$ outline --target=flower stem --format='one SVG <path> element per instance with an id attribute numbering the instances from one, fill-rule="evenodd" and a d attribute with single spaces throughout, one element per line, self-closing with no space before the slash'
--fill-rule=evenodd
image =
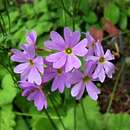
<path id="1" fill-rule="evenodd" d="M 74 104 L 74 130 L 76 130 L 76 101 Z"/>
<path id="2" fill-rule="evenodd" d="M 109 113 L 112 103 L 112 102 L 114 98 L 115 93 L 119 82 L 120 78 L 125 66 L 125 60 L 122 64 L 121 68 L 117 76 L 113 89 L 111 94 L 110 97 L 109 103 L 107 108 L 105 117 L 104 118 L 105 126 L 104 124 L 103 130 L 107 130 L 107 123 L 109 119 L 108 115 L 109 116 L 107 113 Z"/>
<path id="3" fill-rule="evenodd" d="M 49 114 L 47 110 L 45 110 L 45 113 L 50 121 L 50 122 L 52 126 L 55 130 L 59 130 L 58 129 L 56 125 Z"/>
<path id="4" fill-rule="evenodd" d="M 84 106 L 83 101 L 82 99 L 80 103 L 83 114 L 85 121 L 87 125 L 88 130 L 91 130 L 90 126 L 89 128 L 89 123 L 87 117 Z"/>
<path id="5" fill-rule="evenodd" d="M 61 3 L 64 10 L 71 18 L 72 16 L 72 14 L 68 11 L 66 7 L 65 8 L 64 0 L 61 0 Z"/>
<path id="6" fill-rule="evenodd" d="M 58 117 L 61 124 L 64 130 L 67 130 L 64 124 L 58 111 L 51 97 L 49 97 L 52 104 Z"/>
<path id="7" fill-rule="evenodd" d="M 125 61 L 122 65 L 120 70 L 117 76 L 115 84 L 113 90 L 111 94 L 110 99 L 106 112 L 107 114 L 109 112 L 112 104 L 112 102 L 114 98 L 115 92 L 119 82 L 120 78 L 121 75 L 124 69 L 125 63 Z"/>

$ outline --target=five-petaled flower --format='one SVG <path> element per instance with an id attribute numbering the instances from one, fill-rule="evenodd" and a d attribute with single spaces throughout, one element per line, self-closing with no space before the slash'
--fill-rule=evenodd
<path id="1" fill-rule="evenodd" d="M 99 81 L 104 82 L 106 75 L 110 78 L 112 78 L 112 76 L 115 71 L 115 67 L 110 61 L 110 60 L 114 60 L 114 56 L 112 54 L 110 50 L 107 50 L 105 54 L 104 53 L 103 47 L 102 46 L 100 42 L 98 40 L 97 43 L 94 45 L 96 45 L 95 56 L 87 56 L 86 61 L 95 61 L 97 64 L 97 66 L 93 75 L 93 78 L 97 79 L 98 77 Z"/>
<path id="2" fill-rule="evenodd" d="M 86 38 L 80 41 L 80 32 L 73 32 L 68 28 L 64 28 L 64 40 L 57 32 L 53 31 L 52 31 L 50 35 L 51 38 L 52 39 L 45 42 L 45 47 L 49 49 L 59 51 L 46 57 L 46 60 L 53 63 L 53 67 L 57 69 L 59 69 L 65 66 L 65 72 L 69 72 L 70 71 L 74 68 L 76 69 L 80 68 L 81 64 L 81 62 L 79 58 L 76 56 L 78 56 L 82 57 L 86 55 L 87 52 L 86 43 L 87 45 Z"/>
<path id="3" fill-rule="evenodd" d="M 21 46 L 21 49 L 23 50 L 12 49 L 13 55 L 11 56 L 11 60 L 17 62 L 21 63 L 14 68 L 14 72 L 17 73 L 21 74 L 21 80 L 27 80 L 31 83 L 35 83 L 39 85 L 41 84 L 42 80 L 41 74 L 42 76 L 44 72 L 43 63 L 44 65 L 43 60 L 44 59 L 40 56 L 37 56 L 36 52 L 35 51 L 36 34 L 32 32 L 33 33 L 29 33 L 28 37 L 27 35 L 28 43 L 29 44 L 25 44 Z"/>
<path id="4" fill-rule="evenodd" d="M 82 71 L 77 70 L 73 72 L 71 81 L 74 86 L 72 87 L 71 94 L 74 98 L 75 96 L 77 101 L 78 100 L 82 97 L 85 90 L 86 89 L 88 93 L 88 94 L 93 100 L 97 100 L 98 98 L 98 94 L 100 94 L 100 91 L 96 86 L 93 81 L 95 81 L 92 76 L 93 74 L 94 69 L 95 67 L 95 63 L 90 61 L 91 62 L 87 62 L 85 66 L 84 73 L 80 72 Z"/>
<path id="5" fill-rule="evenodd" d="M 51 63 L 47 63 L 47 68 L 45 70 L 43 78 L 43 83 L 47 82 L 53 79 L 52 86 L 51 85 L 51 90 L 52 92 L 58 90 L 59 90 L 60 93 L 64 93 L 63 92 L 65 88 L 65 87 L 70 88 L 71 86 L 70 80 L 71 76 L 71 73 L 70 72 L 66 72 L 65 73 L 64 68 L 61 68 L 57 69 L 53 68 Z"/>

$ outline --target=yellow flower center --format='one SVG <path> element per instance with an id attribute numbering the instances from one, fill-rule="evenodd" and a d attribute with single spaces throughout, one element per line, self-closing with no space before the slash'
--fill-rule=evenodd
<path id="1" fill-rule="evenodd" d="M 62 69 L 57 69 L 57 74 L 60 75 L 62 74 Z"/>
<path id="2" fill-rule="evenodd" d="M 66 48 L 65 51 L 66 54 L 71 54 L 72 53 L 72 49 L 70 48 Z"/>
<path id="3" fill-rule="evenodd" d="M 90 81 L 90 77 L 88 76 L 86 76 L 83 78 L 83 82 L 88 83 L 86 82 Z"/>
<path id="4" fill-rule="evenodd" d="M 105 58 L 104 57 L 100 57 L 99 61 L 100 63 L 104 63 L 105 62 Z"/>
<path id="5" fill-rule="evenodd" d="M 93 42 L 92 44 L 92 48 L 95 48 L 95 43 Z"/>
<path id="6" fill-rule="evenodd" d="M 29 59 L 29 62 L 32 67 L 34 64 L 32 59 Z"/>

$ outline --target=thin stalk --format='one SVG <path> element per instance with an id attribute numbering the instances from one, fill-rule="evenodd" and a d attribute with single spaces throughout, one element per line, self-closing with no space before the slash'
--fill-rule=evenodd
<path id="1" fill-rule="evenodd" d="M 106 122 L 102 124 L 105 124 L 103 126 L 103 130 L 107 130 L 107 123 L 109 119 L 108 115 L 106 114 L 109 113 L 112 103 L 112 102 L 114 98 L 115 93 L 120 79 L 123 69 L 124 71 L 125 62 L 123 62 L 123 63 L 120 70 L 118 74 L 114 85 L 113 90 L 110 97 L 109 103 L 107 108 L 105 117 L 104 118 L 104 122 Z"/>
<path id="2" fill-rule="evenodd" d="M 72 26 L 74 32 L 75 30 L 75 13 L 76 1 L 74 0 L 72 2 L 73 9 L 72 18 Z M 73 111 L 74 119 L 74 130 L 76 130 L 77 125 L 76 124 L 76 102 L 74 100 L 74 107 Z"/>
<path id="3" fill-rule="evenodd" d="M 89 123 L 87 117 L 84 106 L 82 99 L 80 103 L 83 114 L 85 121 L 87 125 L 88 130 L 91 130 L 90 126 L 89 128 Z"/>
<path id="4" fill-rule="evenodd" d="M 65 8 L 64 0 L 61 0 L 61 3 L 64 10 L 71 18 L 72 16 L 72 14 L 68 11 L 66 7 Z"/>
<path id="5" fill-rule="evenodd" d="M 76 101 L 74 104 L 74 130 L 76 130 Z"/>
<path id="6" fill-rule="evenodd" d="M 47 110 L 45 110 L 45 113 L 50 121 L 50 122 L 52 126 L 55 130 L 59 130 L 58 129 L 56 125 L 49 114 Z"/>
<path id="7" fill-rule="evenodd" d="M 112 104 L 112 102 L 114 98 L 115 92 L 117 87 L 122 73 L 124 69 L 125 63 L 125 61 L 122 65 L 120 70 L 117 76 L 115 84 L 113 88 L 113 90 L 111 94 L 110 99 L 106 112 L 107 114 L 109 112 Z"/>
<path id="8" fill-rule="evenodd" d="M 36 116 L 34 117 L 39 117 L 43 118 L 48 119 L 48 117 L 40 114 L 32 114 L 26 113 L 14 112 L 16 115 L 21 116 L 33 117 Z M 50 117 L 53 119 L 58 119 L 58 117 L 52 116 L 54 117 Z"/>
<path id="9" fill-rule="evenodd" d="M 59 120 L 64 130 L 67 130 L 64 124 L 58 111 L 56 107 L 54 102 L 53 101 L 51 97 L 50 96 L 50 100 L 54 108 L 56 113 L 59 118 Z"/>

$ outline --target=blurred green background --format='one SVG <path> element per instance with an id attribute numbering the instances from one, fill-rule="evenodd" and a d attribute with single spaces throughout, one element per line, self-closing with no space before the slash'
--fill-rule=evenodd
<path id="1" fill-rule="evenodd" d="M 0 130 L 130 130 L 130 66 L 130 17 L 130 0 L 0 0 Z M 85 94 L 83 98 L 80 102 L 76 102 L 70 95 L 70 91 L 66 89 L 63 95 L 56 92 L 52 94 L 48 93 L 47 95 L 48 101 L 48 109 L 41 112 L 37 112 L 36 108 L 21 95 L 21 91 L 18 87 L 17 82 L 19 78 L 18 76 L 14 75 L 13 71 L 14 63 L 10 62 L 11 48 L 17 48 L 25 42 L 25 37 L 27 32 L 34 30 L 37 32 L 38 36 L 38 42 L 37 40 L 38 47 L 42 48 L 44 40 L 48 39 L 50 31 L 55 30 L 62 34 L 63 28 L 66 26 L 84 32 L 90 31 L 95 38 L 102 40 L 104 46 L 112 50 L 116 57 L 115 63 L 116 67 L 116 73 L 112 80 L 108 80 L 102 85 L 98 83 L 102 93 L 99 98 L 98 102 L 93 101 Z M 47 55 L 44 51 L 42 55 Z M 50 89 L 49 84 L 47 89 Z"/>

